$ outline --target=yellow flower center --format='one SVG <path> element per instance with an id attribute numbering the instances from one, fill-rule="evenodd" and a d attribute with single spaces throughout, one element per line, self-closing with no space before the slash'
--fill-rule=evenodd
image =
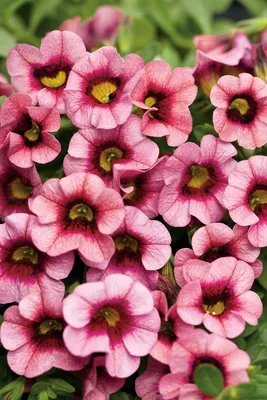
<path id="1" fill-rule="evenodd" d="M 225 304 L 221 301 L 218 301 L 216 304 L 212 305 L 203 304 L 202 306 L 205 312 L 216 316 L 219 315 L 220 315 L 224 312 L 225 308 Z"/>
<path id="2" fill-rule="evenodd" d="M 34 265 L 38 264 L 38 254 L 36 250 L 28 246 L 24 246 L 15 250 L 12 255 L 12 259 L 16 262 L 29 262 Z"/>
<path id="3" fill-rule="evenodd" d="M 63 70 L 59 70 L 56 75 L 52 77 L 48 76 L 44 76 L 40 77 L 40 80 L 43 85 L 50 88 L 56 88 L 60 87 L 65 83 L 67 79 L 67 75 L 65 71 Z"/>
<path id="4" fill-rule="evenodd" d="M 91 93 L 93 97 L 103 104 L 107 104 L 111 102 L 112 101 L 114 97 L 114 93 L 116 92 L 118 88 L 116 84 L 110 81 L 104 81 L 92 86 Z"/>
<path id="5" fill-rule="evenodd" d="M 12 199 L 21 200 L 25 200 L 32 195 L 32 187 L 23 184 L 19 177 L 18 177 L 8 184 L 8 191 L 10 192 L 11 196 Z"/>
<path id="6" fill-rule="evenodd" d="M 155 97 L 151 96 L 149 98 L 148 96 L 145 100 L 145 105 L 150 108 L 151 107 L 155 105 L 157 100 L 156 99 Z"/>
<path id="7" fill-rule="evenodd" d="M 242 116 L 246 114 L 249 110 L 249 105 L 247 100 L 243 98 L 236 98 L 235 100 L 231 102 L 231 104 L 228 108 L 228 110 L 232 110 L 235 109 L 239 111 L 239 112 Z"/>
<path id="8" fill-rule="evenodd" d="M 249 203 L 252 210 L 255 211 L 256 207 L 261 204 L 267 204 L 267 191 L 265 190 L 260 189 L 255 191 L 254 191 L 252 195 L 250 196 Z"/>
<path id="9" fill-rule="evenodd" d="M 105 307 L 107 308 L 103 308 L 96 317 L 101 316 L 105 318 L 107 322 L 110 327 L 115 328 L 117 323 L 120 321 L 120 316 L 118 312 L 118 311 L 113 308 L 109 307 Z"/>
<path id="10" fill-rule="evenodd" d="M 99 161 L 100 165 L 101 168 L 106 172 L 110 172 L 112 167 L 112 161 L 123 157 L 123 152 L 119 148 L 113 147 L 111 147 L 106 149 L 101 152 Z"/>
<path id="11" fill-rule="evenodd" d="M 116 250 L 120 251 L 127 250 L 131 252 L 136 253 L 138 249 L 138 241 L 134 238 L 130 236 L 126 235 L 123 235 L 116 237 L 115 240 L 114 239 Z"/>
<path id="12" fill-rule="evenodd" d="M 53 332 L 51 331 L 62 332 L 63 330 L 63 326 L 61 322 L 57 320 L 50 319 L 42 322 L 39 327 L 39 333 L 42 335 L 48 335 L 46 334 Z"/>
<path id="13" fill-rule="evenodd" d="M 124 188 L 131 187 L 133 187 L 133 190 L 125 196 L 124 195 L 124 200 L 130 200 L 135 196 L 136 192 L 136 183 L 133 181 L 130 182 L 121 186 Z"/>
<path id="14" fill-rule="evenodd" d="M 40 129 L 38 125 L 33 121 L 32 122 L 32 128 L 29 130 L 25 131 L 23 135 L 26 139 L 32 143 L 34 143 L 38 140 L 40 133 Z"/>
<path id="15" fill-rule="evenodd" d="M 187 185 L 189 188 L 200 189 L 206 185 L 210 179 L 209 173 L 207 168 L 197 165 L 192 165 L 190 168 L 191 173 L 192 177 L 188 183 L 187 184 Z"/>
<path id="16" fill-rule="evenodd" d="M 92 222 L 94 217 L 93 214 L 93 213 L 90 207 L 86 205 L 81 203 L 82 204 L 77 204 L 72 207 L 69 212 L 69 218 L 73 221 L 79 218 L 82 218 L 88 221 L 88 222 Z"/>

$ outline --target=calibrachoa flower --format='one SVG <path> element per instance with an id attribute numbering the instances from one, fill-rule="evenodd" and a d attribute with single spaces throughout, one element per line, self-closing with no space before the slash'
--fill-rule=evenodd
<path id="1" fill-rule="evenodd" d="M 259 297 L 255 292 L 249 291 L 254 281 L 254 273 L 251 267 L 243 261 L 239 261 L 232 257 L 225 257 L 216 260 L 209 264 L 199 260 L 193 260 L 184 273 L 185 278 L 188 283 L 184 285 L 178 295 L 177 302 L 177 308 L 178 314 L 184 322 L 194 325 L 198 325 L 203 323 L 206 329 L 221 336 L 232 338 L 236 337 L 242 333 L 245 328 L 245 321 L 252 325 L 256 325 L 262 313 L 262 304 Z"/>
<path id="2" fill-rule="evenodd" d="M 130 95 L 133 87 L 138 77 L 138 72 L 143 68 L 144 62 L 138 55 L 132 54 L 128 55 L 125 60 L 118 54 L 116 49 L 112 47 L 106 46 L 90 54 L 88 54 L 81 60 L 75 64 L 70 73 L 64 96 L 66 102 L 67 114 L 75 126 L 82 128 L 87 128 L 91 126 L 101 129 L 112 129 L 126 122 L 132 110 L 132 103 Z"/>
<path id="3" fill-rule="evenodd" d="M 267 179 L 266 175 L 267 161 L 267 156 L 253 156 L 246 160 L 240 161 L 232 173 L 229 178 L 229 184 L 226 189 L 223 201 L 229 212 L 232 219 L 237 223 L 243 226 L 251 226 L 248 231 L 248 238 L 252 245 L 258 247 L 263 247 L 267 245 Z"/>
<path id="4" fill-rule="evenodd" d="M 7 69 L 12 78 L 12 84 L 17 91 L 27 93 L 32 97 L 34 103 L 38 102 L 40 106 L 56 108 L 60 113 L 65 113 L 65 106 L 63 96 L 63 91 L 66 85 L 70 71 L 74 64 L 86 54 L 86 50 L 82 40 L 79 36 L 72 32 L 66 31 L 62 32 L 56 30 L 48 33 L 42 41 L 40 50 L 27 44 L 18 44 L 11 50 L 7 59 Z"/>
<path id="5" fill-rule="evenodd" d="M 214 334 L 209 334 L 201 329 L 196 329 L 191 334 L 190 341 L 188 337 L 182 337 L 176 341 L 172 348 L 169 365 L 172 372 L 161 378 L 159 385 L 160 392 L 164 399 L 172 399 L 176 396 L 179 396 L 179 400 L 207 400 L 212 398 L 200 392 L 194 381 L 194 372 L 197 367 L 203 363 L 212 364 L 221 370 L 224 378 L 224 387 L 234 386 L 240 383 L 250 382 L 246 369 L 249 367 L 250 361 L 248 354 L 244 351 L 239 349 L 235 343 Z"/>
<path id="6" fill-rule="evenodd" d="M 165 185 L 160 195 L 159 204 L 159 212 L 167 223 L 172 226 L 185 226 L 189 224 L 192 216 L 196 216 L 203 224 L 219 221 L 223 216 L 225 209 L 222 203 L 222 197 L 228 181 L 228 177 L 237 162 L 231 158 L 237 154 L 237 152 L 233 145 L 224 142 L 211 135 L 205 135 L 201 141 L 200 147 L 193 143 L 186 143 L 182 145 L 175 151 L 174 155 L 167 160 L 163 173 L 165 182 Z"/>
<path id="7" fill-rule="evenodd" d="M 31 204 L 32 200 L 41 190 L 41 180 L 35 166 L 26 169 L 17 167 L 8 160 L 3 149 L 0 153 L 0 219 L 4 219 L 8 215 L 15 213 L 29 213 L 29 205 Z"/>
<path id="8" fill-rule="evenodd" d="M 4 75 L 0 73 L 0 96 L 4 96 L 8 97 L 12 94 L 13 90 L 13 89 L 12 85 L 8 83 L 8 81 Z"/>
<path id="9" fill-rule="evenodd" d="M 192 235 L 192 250 L 188 248 L 183 248 L 177 251 L 174 259 L 175 271 L 175 278 L 179 286 L 183 286 L 185 280 L 183 276 L 183 272 L 186 268 L 187 262 L 190 266 L 190 261 L 196 259 L 200 259 L 204 261 L 211 262 L 221 257 L 232 256 L 238 259 L 249 263 L 254 270 L 255 278 L 259 277 L 263 268 L 261 260 L 257 259 L 260 253 L 260 249 L 251 245 L 247 236 L 248 228 L 236 225 L 232 229 L 226 225 L 221 223 L 212 223 L 208 225 L 200 228 Z"/>
<path id="10" fill-rule="evenodd" d="M 109 375 L 121 378 L 128 377 L 138 369 L 141 356 L 147 355 L 156 342 L 160 325 L 160 319 L 157 311 L 153 306 L 153 299 L 151 294 L 145 286 L 122 274 L 115 274 L 107 277 L 104 282 L 86 283 L 75 288 L 74 292 L 65 299 L 63 307 L 64 317 L 68 325 L 63 334 L 65 343 L 70 352 L 75 355 L 84 357 L 94 353 L 102 352 L 106 353 L 105 360 L 105 366 Z"/>
<path id="11" fill-rule="evenodd" d="M 243 73 L 236 77 L 227 75 L 219 79 L 217 85 L 213 87 L 210 97 L 212 104 L 217 107 L 213 113 L 213 119 L 214 127 L 220 138 L 227 142 L 231 142 L 237 140 L 239 145 L 247 149 L 254 149 L 262 146 L 267 143 L 266 131 L 267 127 L 266 113 L 267 111 L 267 84 L 262 80 L 247 73 Z"/>
<path id="12" fill-rule="evenodd" d="M 134 280 L 138 280 L 150 288 L 155 290 L 158 277 L 156 270 L 161 269 L 171 256 L 171 237 L 167 229 L 161 222 L 149 220 L 147 216 L 141 211 L 134 207 L 125 206 L 125 219 L 118 229 L 112 235 L 116 250 L 111 260 L 103 265 L 94 265 L 98 268 L 91 268 L 87 273 L 87 281 L 97 281 L 102 280 L 108 275 L 116 273 L 125 274 L 131 276 Z"/>
<path id="13" fill-rule="evenodd" d="M 70 354 L 64 345 L 62 337 L 62 333 L 65 326 L 62 313 L 62 303 L 65 288 L 62 282 L 55 281 L 47 277 L 43 277 L 40 281 L 41 291 L 35 292 L 22 299 L 18 306 L 12 306 L 7 309 L 4 314 L 4 321 L 1 326 L 1 342 L 4 348 L 8 350 L 7 359 L 9 366 L 16 374 L 23 375 L 28 378 L 35 377 L 49 370 L 53 367 L 72 371 L 82 369 L 88 362 L 88 358 L 81 359 Z"/>
<path id="14" fill-rule="evenodd" d="M 146 65 L 140 78 L 136 84 L 131 95 L 133 103 L 137 108 L 136 114 L 142 117 L 142 134 L 149 136 L 158 137 L 167 136 L 167 143 L 171 146 L 178 146 L 186 141 L 192 129 L 192 118 L 188 106 L 194 101 L 197 91 L 192 74 L 185 69 L 181 68 L 177 68 L 172 71 L 168 63 L 158 60 L 154 60 L 146 64 Z"/>
<path id="15" fill-rule="evenodd" d="M 76 172 L 84 171 L 93 173 L 101 177 L 107 185 L 112 185 L 114 176 L 114 169 L 125 170 L 131 169 L 136 170 L 146 170 L 152 166 L 157 160 L 159 153 L 159 149 L 157 144 L 146 138 L 141 134 L 141 122 L 137 116 L 131 115 L 127 121 L 123 125 L 111 130 L 102 130 L 91 127 L 83 130 L 79 130 L 72 138 L 69 145 L 68 154 L 65 158 L 64 163 L 64 170 L 67 175 Z"/>
<path id="16" fill-rule="evenodd" d="M 45 273 L 52 278 L 57 280 L 66 278 L 73 267 L 74 259 L 73 253 L 69 253 L 56 257 L 50 257 L 46 254 L 38 250 L 33 243 L 32 236 L 32 228 L 37 221 L 37 217 L 33 215 L 18 213 L 6 217 L 4 224 L 0 225 L 0 303 L 4 304 L 6 303 L 17 302 L 30 293 L 39 289 L 39 281 Z"/>
<path id="17" fill-rule="evenodd" d="M 23 168 L 28 168 L 33 166 L 33 162 L 44 164 L 49 162 L 56 158 L 61 149 L 60 144 L 56 138 L 47 132 L 55 132 L 59 130 L 60 126 L 60 117 L 57 111 L 51 108 L 39 107 L 35 107 L 31 106 L 32 100 L 30 96 L 20 93 L 16 93 L 4 102 L 1 108 L 0 115 L 1 126 L 0 129 L 0 143 L 4 146 L 8 145 L 7 155 L 10 161 L 17 166 Z"/>
<path id="18" fill-rule="evenodd" d="M 125 214 L 122 200 L 119 194 L 115 190 L 106 188 L 102 180 L 95 175 L 88 173 L 77 173 L 61 179 L 50 179 L 44 184 L 40 195 L 35 198 L 31 207 L 32 211 L 38 216 L 39 224 L 33 227 L 32 235 L 35 246 L 40 250 L 51 256 L 58 256 L 72 250 L 77 249 L 82 258 L 87 262 L 102 262 L 110 259 L 114 252 L 115 248 L 112 238 L 109 235 L 115 231 L 121 224 Z"/>

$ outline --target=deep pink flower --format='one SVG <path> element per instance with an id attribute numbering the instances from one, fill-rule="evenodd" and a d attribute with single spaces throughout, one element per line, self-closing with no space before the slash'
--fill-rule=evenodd
<path id="1" fill-rule="evenodd" d="M 80 130 L 71 139 L 68 150 L 69 154 L 65 157 L 64 164 L 64 170 L 66 175 L 76 172 L 90 172 L 102 177 L 106 184 L 112 185 L 114 178 L 115 170 L 148 170 L 157 160 L 159 153 L 159 149 L 157 144 L 146 138 L 141 134 L 141 122 L 137 116 L 131 115 L 127 121 L 123 125 L 111 130 L 106 130 L 91 128 Z"/>
<path id="2" fill-rule="evenodd" d="M 31 209 L 39 217 L 39 224 L 33 227 L 32 235 L 34 243 L 38 249 L 46 253 L 51 256 L 57 256 L 65 253 L 69 251 L 77 249 L 82 258 L 87 262 L 101 262 L 109 260 L 114 253 L 115 247 L 112 239 L 109 235 L 115 231 L 121 224 L 125 214 L 122 200 L 119 194 L 115 190 L 106 188 L 102 180 L 95 175 L 88 173 L 77 173 L 61 179 L 50 179 L 44 183 L 41 193 L 34 199 Z"/>
<path id="3" fill-rule="evenodd" d="M 252 325 L 256 325 L 262 313 L 262 304 L 258 295 L 254 292 L 249 290 L 252 286 L 255 277 L 252 268 L 245 262 L 239 261 L 232 257 L 225 257 L 216 260 L 209 264 L 199 260 L 193 260 L 184 272 L 184 277 L 188 283 L 184 285 L 178 295 L 177 302 L 177 310 L 179 315 L 184 322 L 194 325 L 198 325 L 203 323 L 206 329 L 221 336 L 232 338 L 236 337 L 242 333 L 245 328 L 245 321 Z"/>
<path id="4" fill-rule="evenodd" d="M 189 142 L 182 145 L 175 151 L 174 155 L 167 160 L 163 173 L 164 175 L 165 185 L 160 195 L 159 204 L 159 212 L 170 226 L 185 226 L 189 224 L 192 216 L 197 217 L 203 224 L 219 221 L 223 216 L 225 209 L 222 204 L 222 197 L 228 181 L 228 177 L 237 162 L 231 158 L 237 154 L 235 147 L 218 139 L 211 135 L 205 135 L 201 141 L 200 147 L 193 143 Z"/>
<path id="5" fill-rule="evenodd" d="M 32 200 L 41 190 L 41 180 L 35 166 L 26 169 L 17 167 L 8 160 L 3 149 L 0 153 L 0 220 L 2 220 L 8 215 L 15 213 L 29 213 L 29 205 L 31 204 Z"/>
<path id="6" fill-rule="evenodd" d="M 246 160 L 240 161 L 229 177 L 229 184 L 225 191 L 223 201 L 228 210 L 232 219 L 241 226 L 251 226 L 248 231 L 248 238 L 252 245 L 256 247 L 263 247 L 267 245 L 267 179 L 266 175 L 267 161 L 267 156 L 253 156 Z"/>
<path id="7" fill-rule="evenodd" d="M 72 121 L 74 125 L 80 128 L 87 128 L 93 126 L 100 129 L 112 129 L 126 122 L 132 110 L 132 103 L 130 95 L 133 87 L 138 77 L 138 72 L 143 68 L 144 62 L 140 57 L 134 54 L 128 55 L 125 60 L 118 54 L 115 48 L 107 46 L 101 48 L 93 53 L 87 55 L 74 65 L 70 73 L 67 85 L 64 91 L 64 97 L 66 102 L 67 114 Z"/>
<path id="8" fill-rule="evenodd" d="M 0 73 L 0 96 L 4 96 L 8 97 L 12 94 L 13 90 L 13 86 L 12 85 L 8 83 L 8 81 L 4 75 Z"/>
<path id="9" fill-rule="evenodd" d="M 16 93 L 6 100 L 1 107 L 0 116 L 1 125 L 0 130 L 0 143 L 4 146 L 8 146 L 7 154 L 10 161 L 17 166 L 23 168 L 28 168 L 34 166 L 33 162 L 44 164 L 49 162 L 55 159 L 61 150 L 60 144 L 56 138 L 47 132 L 55 132 L 59 130 L 60 126 L 60 117 L 57 111 L 51 108 L 39 107 L 35 107 L 31 106 L 32 100 L 30 96 L 20 93 Z"/>
<path id="10" fill-rule="evenodd" d="M 226 225 L 221 223 L 212 223 L 208 225 L 200 228 L 192 235 L 192 250 L 188 248 L 184 248 L 177 251 L 174 259 L 175 271 L 175 278 L 179 286 L 183 286 L 185 282 L 183 272 L 186 268 L 187 262 L 190 266 L 190 261 L 196 259 L 200 259 L 204 261 L 211 262 L 221 257 L 232 256 L 238 259 L 249 263 L 254 270 L 255 278 L 259 277 L 263 268 L 261 260 L 257 259 L 260 253 L 260 249 L 252 246 L 247 237 L 248 228 L 236 225 L 232 229 Z"/>
<path id="11" fill-rule="evenodd" d="M 249 382 L 249 378 L 246 369 L 249 367 L 250 361 L 248 354 L 244 351 L 239 349 L 236 344 L 231 341 L 214 334 L 209 334 L 203 330 L 199 329 L 195 329 L 191 334 L 190 341 L 188 337 L 182 337 L 177 340 L 172 348 L 169 366 L 170 364 L 171 373 L 161 378 L 159 385 L 160 392 L 164 399 L 173 399 L 174 396 L 179 396 L 179 400 L 207 400 L 212 398 L 200 392 L 194 382 L 194 371 L 201 363 L 208 363 L 213 365 L 220 369 L 224 377 L 224 387 L 233 386 L 237 385 L 241 383 Z"/>
<path id="12" fill-rule="evenodd" d="M 66 278 L 73 267 L 74 259 L 73 253 L 69 253 L 56 257 L 50 257 L 46 254 L 38 250 L 33 243 L 32 234 L 32 228 L 37 221 L 37 217 L 27 214 L 14 214 L 6 217 L 4 224 L 0 225 L 0 303 L 4 304 L 6 303 L 17 302 L 33 291 L 38 290 L 40 280 L 45 273 L 55 280 Z"/>
<path id="13" fill-rule="evenodd" d="M 166 227 L 160 221 L 149 220 L 147 216 L 141 211 L 134 207 L 125 206 L 125 218 L 123 222 L 117 230 L 112 235 L 116 250 L 113 256 L 109 262 L 104 262 L 102 265 L 96 264 L 96 268 L 91 268 L 87 273 L 87 280 L 89 282 L 102 280 L 110 274 L 119 273 L 131 276 L 135 280 L 140 281 L 151 289 L 155 289 L 157 284 L 158 274 L 156 270 L 162 268 L 169 259 L 171 255 L 171 237 Z"/>
<path id="14" fill-rule="evenodd" d="M 86 50 L 82 40 L 79 36 L 72 32 L 62 32 L 57 30 L 48 33 L 42 41 L 40 50 L 27 44 L 18 44 L 10 52 L 7 59 L 7 69 L 12 78 L 12 84 L 17 91 L 29 94 L 32 98 L 34 103 L 38 102 L 40 106 L 55 108 L 61 113 L 65 113 L 65 105 L 63 97 L 63 91 L 66 85 L 70 71 L 74 64 L 86 54 Z"/>
<path id="15" fill-rule="evenodd" d="M 160 319 L 157 311 L 153 306 L 153 297 L 147 288 L 139 282 L 135 282 L 130 277 L 119 274 L 107 276 L 104 282 L 86 283 L 75 288 L 74 292 L 65 299 L 63 307 L 64 317 L 68 324 L 63 335 L 66 346 L 72 354 L 83 357 L 95 353 L 102 352 L 106 353 L 105 366 L 109 375 L 122 378 L 130 376 L 138 369 L 141 356 L 147 355 L 156 342 L 160 325 Z"/>
<path id="16" fill-rule="evenodd" d="M 80 370 L 88 362 L 88 358 L 83 359 L 75 357 L 69 353 L 63 343 L 62 334 L 65 324 L 62 313 L 62 304 L 65 288 L 63 283 L 43 276 L 40 280 L 41 291 L 35 292 L 24 298 L 19 304 L 19 306 L 12 306 L 7 309 L 4 314 L 4 321 L 1 326 L 1 342 L 4 348 L 8 351 L 7 360 L 10 367 L 16 374 L 31 378 L 40 375 L 54 367 L 69 371 Z"/>
<path id="17" fill-rule="evenodd" d="M 158 137 L 167 136 L 167 143 L 171 146 L 178 146 L 186 141 L 192 129 L 192 118 L 188 106 L 194 101 L 197 91 L 192 74 L 183 68 L 177 68 L 172 71 L 168 63 L 157 60 L 153 60 L 146 65 L 139 80 L 136 84 L 131 95 L 133 103 L 137 108 L 136 114 L 142 117 L 142 133 L 147 136 Z"/>
<path id="18" fill-rule="evenodd" d="M 231 142 L 237 140 L 239 145 L 247 149 L 254 149 L 262 146 L 267 143 L 266 131 L 267 127 L 267 120 L 266 116 L 267 110 L 267 85 L 263 80 L 246 73 L 241 73 L 239 77 L 229 76 L 223 76 L 213 88 L 210 97 L 212 104 L 217 107 L 213 113 L 213 119 L 214 127 L 220 138 L 227 142 Z"/>

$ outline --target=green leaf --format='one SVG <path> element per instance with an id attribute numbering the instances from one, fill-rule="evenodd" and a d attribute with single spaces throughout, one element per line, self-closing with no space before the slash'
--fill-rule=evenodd
<path id="1" fill-rule="evenodd" d="M 54 16 L 52 15 L 56 13 L 57 6 L 58 7 L 62 0 L 39 0 L 34 2 L 32 7 L 30 20 L 29 29 L 33 34 L 36 30 L 41 21 L 45 18 L 49 16 Z"/>
<path id="2" fill-rule="evenodd" d="M 0 28 L 0 56 L 5 57 L 7 56 L 9 52 L 16 44 L 15 38 L 12 35 L 12 34 L 3 28 Z"/>
<path id="3" fill-rule="evenodd" d="M 263 288 L 267 290 L 267 248 L 263 248 L 261 251 L 260 255 L 259 257 L 263 264 L 263 271 L 259 278 L 258 277 L 258 281 Z"/>
<path id="4" fill-rule="evenodd" d="M 56 394 L 60 396 L 63 396 L 71 394 L 75 392 L 75 388 L 67 382 L 65 380 L 57 378 L 46 378 L 47 383 L 48 382 L 52 389 L 55 393 Z"/>
<path id="5" fill-rule="evenodd" d="M 224 378 L 222 372 L 218 368 L 211 364 L 207 363 L 203 363 L 198 366 L 194 371 L 194 382 L 198 387 L 200 391 L 207 395 L 215 397 L 219 395 L 223 389 L 224 383 Z"/>
<path id="6" fill-rule="evenodd" d="M 181 2 L 188 15 L 198 24 L 201 29 L 203 33 L 211 33 L 211 11 L 204 0 L 181 0 Z"/>
<path id="7" fill-rule="evenodd" d="M 252 365 L 253 364 L 262 359 L 266 359 L 267 357 L 267 346 L 264 344 L 257 344 L 247 349 L 247 352 L 250 357 Z"/>
<path id="8" fill-rule="evenodd" d="M 38 400 L 48 400 L 49 398 L 48 393 L 45 391 L 41 391 L 38 395 L 38 397 L 37 395 Z"/>
<path id="9" fill-rule="evenodd" d="M 119 31 L 117 41 L 119 49 L 122 53 L 126 54 L 130 52 L 138 52 L 148 45 L 154 41 L 155 29 L 153 25 L 145 18 L 135 18 L 129 26 L 121 25 Z"/>
<path id="10" fill-rule="evenodd" d="M 255 397 L 253 397 L 255 394 L 257 390 L 257 385 L 254 383 L 248 383 L 244 384 L 241 384 L 237 386 L 233 387 L 229 387 L 224 390 L 217 398 L 217 400 L 248 400 L 255 399 Z"/>
<path id="11" fill-rule="evenodd" d="M 180 60 L 180 58 L 177 49 L 174 48 L 171 44 L 167 42 L 168 43 L 164 43 L 162 47 L 161 57 L 165 62 L 169 63 L 172 68 L 175 68 L 179 66 Z"/>
<path id="12" fill-rule="evenodd" d="M 134 397 L 130 394 L 123 392 L 120 391 L 120 392 L 115 393 L 110 396 L 110 400 L 134 400 Z"/>
<path id="13" fill-rule="evenodd" d="M 242 4 L 252 16 L 259 16 L 263 14 L 264 10 L 265 8 L 266 10 L 266 1 L 264 0 L 238 0 L 238 2 Z"/>
<path id="14" fill-rule="evenodd" d="M 43 391 L 47 391 L 48 387 L 49 389 L 49 384 L 45 382 L 40 382 L 40 381 L 36 383 L 32 386 L 31 390 L 31 394 L 36 395 L 37 395 L 41 392 Z"/>

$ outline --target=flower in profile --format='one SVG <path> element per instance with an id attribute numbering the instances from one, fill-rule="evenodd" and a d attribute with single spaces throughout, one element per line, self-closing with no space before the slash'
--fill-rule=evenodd
<path id="1" fill-rule="evenodd" d="M 157 144 L 146 138 L 141 134 L 141 123 L 138 117 L 131 115 L 127 121 L 123 125 L 111 130 L 107 130 L 97 129 L 93 127 L 79 131 L 73 135 L 69 145 L 68 154 L 65 158 L 64 163 L 64 170 L 66 175 L 76 172 L 91 172 L 101 177 L 107 185 L 112 186 L 114 180 L 115 170 L 126 170 L 130 169 L 137 170 L 148 170 L 157 160 L 159 153 L 159 149 Z"/>
<path id="2" fill-rule="evenodd" d="M 248 233 L 248 238 L 252 245 L 256 247 L 263 247 L 267 246 L 267 222 L 266 218 L 267 212 L 267 180 L 265 171 L 267 167 L 267 156 L 253 156 L 246 160 L 240 161 L 229 177 L 229 184 L 225 191 L 223 201 L 228 210 L 231 217 L 235 222 L 242 226 L 250 226 Z"/>
<path id="3" fill-rule="evenodd" d="M 156 342 L 160 325 L 160 319 L 157 311 L 153 305 L 153 299 L 149 290 L 139 282 L 135 282 L 130 277 L 119 274 L 109 275 L 103 282 L 85 283 L 75 288 L 73 293 L 64 300 L 63 309 L 64 317 L 68 325 L 65 329 L 63 336 L 66 346 L 73 355 L 85 357 L 98 352 L 105 353 L 105 366 L 109 376 L 123 378 L 130 376 L 138 369 L 140 362 L 140 357 L 147 355 Z"/>
<path id="4" fill-rule="evenodd" d="M 186 143 L 177 148 L 173 156 L 168 159 L 163 172 L 165 183 L 159 198 L 159 212 L 167 223 L 172 226 L 182 227 L 189 224 L 192 216 L 197 217 L 202 223 L 206 224 L 219 221 L 224 215 L 225 209 L 222 203 L 222 197 L 228 181 L 228 177 L 237 162 L 232 157 L 238 154 L 234 146 L 210 135 L 205 135 L 201 141 L 200 147 L 193 143 Z"/>
<path id="5" fill-rule="evenodd" d="M 56 257 L 51 257 L 37 249 L 33 243 L 32 236 L 32 228 L 37 221 L 37 217 L 29 214 L 18 213 L 5 217 L 5 223 L 0 225 L 0 304 L 4 304 L 14 302 L 18 302 L 24 297 L 30 293 L 39 289 L 39 282 L 45 274 L 56 280 L 59 280 L 67 277 L 73 267 L 74 261 L 73 253 L 69 253 Z"/>
<path id="6" fill-rule="evenodd" d="M 33 199 L 41 190 L 41 182 L 40 177 L 35 167 L 27 168 L 20 168 L 11 163 L 6 156 L 5 151 L 1 149 L 0 154 L 0 220 L 4 220 L 5 216 L 15 213 L 29 213 L 29 207 Z"/>
<path id="7" fill-rule="evenodd" d="M 196 325 L 203 324 L 206 329 L 221 336 L 232 338 L 239 336 L 245 328 L 245 322 L 256 326 L 262 312 L 262 304 L 258 295 L 254 292 L 249 290 L 252 286 L 255 277 L 252 268 L 245 262 L 239 261 L 232 257 L 225 257 L 215 260 L 210 264 L 197 260 L 193 260 L 184 272 L 184 276 L 187 282 L 182 288 L 178 295 L 177 302 L 177 310 L 178 314 L 183 321 L 189 324 Z"/>
<path id="8" fill-rule="evenodd" d="M 171 237 L 166 227 L 160 221 L 149 220 L 147 216 L 141 211 L 134 207 L 125 206 L 125 216 L 124 220 L 120 226 L 112 235 L 115 246 L 115 252 L 110 261 L 106 262 L 102 265 L 96 264 L 97 265 L 89 264 L 97 268 L 91 268 L 87 273 L 87 280 L 89 282 L 102 280 L 110 274 L 119 273 L 131 276 L 134 280 L 138 280 L 151 289 L 155 289 L 157 284 L 158 274 L 156 270 L 161 269 L 171 256 Z"/>
<path id="9" fill-rule="evenodd" d="M 267 123 L 265 115 L 267 110 L 267 87 L 264 81 L 247 73 L 241 73 L 239 77 L 229 76 L 223 76 L 212 89 L 210 97 L 211 102 L 216 108 L 213 113 L 213 119 L 214 127 L 221 139 L 227 142 L 232 142 L 237 140 L 239 145 L 250 150 L 260 147 L 267 143 L 266 133 Z"/>
<path id="10" fill-rule="evenodd" d="M 119 55 L 114 47 L 106 46 L 94 52 L 87 55 L 74 65 L 70 73 L 67 85 L 64 91 L 64 96 L 66 103 L 67 114 L 74 125 L 80 128 L 87 128 L 93 126 L 100 129 L 112 129 L 126 122 L 132 111 L 132 101 L 130 96 L 133 87 L 138 77 L 138 72 L 143 68 L 144 62 L 138 55 L 132 54 L 128 55 L 125 60 Z"/>
<path id="11" fill-rule="evenodd" d="M 4 320 L 1 326 L 1 342 L 4 348 L 8 350 L 7 359 L 9 366 L 17 375 L 23 375 L 27 378 L 32 378 L 42 374 L 54 367 L 69 371 L 80 370 L 87 364 L 88 358 L 83 359 L 75 357 L 69 353 L 64 344 L 62 336 L 65 324 L 62 313 L 62 304 L 65 288 L 63 283 L 44 276 L 40 280 L 40 286 L 41 290 L 30 294 L 22 299 L 18 306 L 12 306 L 7 309 L 4 314 Z"/>
<path id="12" fill-rule="evenodd" d="M 61 113 L 65 113 L 65 105 L 63 97 L 63 91 L 66 85 L 70 71 L 74 64 L 86 54 L 86 50 L 82 40 L 79 36 L 72 32 L 65 31 L 63 32 L 56 30 L 48 33 L 42 41 L 40 49 L 27 44 L 17 44 L 10 52 L 7 59 L 7 69 L 12 78 L 12 84 L 17 91 L 29 94 L 32 98 L 34 104 L 38 102 L 40 106 L 55 108 Z"/>
<path id="13" fill-rule="evenodd" d="M 190 399 L 203 400 L 212 398 L 200 392 L 194 381 L 194 373 L 196 368 L 203 363 L 211 364 L 221 370 L 224 378 L 224 388 L 237 385 L 243 383 L 249 382 L 249 378 L 246 370 L 249 366 L 251 360 L 245 351 L 239 349 L 236 344 L 229 340 L 221 337 L 215 334 L 209 334 L 203 330 L 199 329 L 195 329 L 191 334 L 189 341 L 187 337 L 182 337 L 177 340 L 172 347 L 169 365 L 171 373 L 162 377 L 159 384 L 159 390 L 164 399 L 172 399 L 179 395 L 179 400 L 192 400 Z"/>
<path id="14" fill-rule="evenodd" d="M 115 247 L 112 239 L 109 235 L 115 231 L 121 224 L 125 215 L 123 202 L 119 194 L 115 190 L 106 188 L 102 180 L 95 175 L 88 173 L 77 173 L 61 179 L 50 179 L 44 183 L 41 193 L 34 200 L 31 206 L 31 210 L 38 216 L 38 223 L 33 227 L 32 234 L 33 240 L 36 247 L 50 256 L 57 256 L 76 249 L 85 262 L 101 262 L 109 260 L 114 253 Z"/>
<path id="15" fill-rule="evenodd" d="M 263 268 L 261 260 L 257 259 L 260 253 L 260 248 L 252 246 L 247 237 L 248 229 L 249 228 L 236 225 L 232 229 L 226 225 L 221 223 L 212 223 L 199 229 L 192 235 L 192 249 L 186 248 L 179 249 L 176 253 L 174 259 L 175 271 L 175 279 L 179 286 L 183 286 L 186 282 L 183 275 L 183 272 L 193 259 L 199 259 L 207 262 L 211 262 L 222 257 L 232 256 L 238 259 L 249 263 L 254 270 L 255 278 L 259 277 Z"/>
<path id="16" fill-rule="evenodd" d="M 20 93 L 16 93 L 6 100 L 1 107 L 0 116 L 1 125 L 0 132 L 0 144 L 2 143 L 4 147 L 8 146 L 7 154 L 10 161 L 17 166 L 23 168 L 29 168 L 33 166 L 35 162 L 42 164 L 48 163 L 56 158 L 61 149 L 60 144 L 56 138 L 47 132 L 55 132 L 59 130 L 60 126 L 60 117 L 57 111 L 51 108 L 41 107 L 35 107 L 31 106 L 32 100 L 30 96 Z"/>
<path id="17" fill-rule="evenodd" d="M 142 131 L 143 135 L 155 137 L 161 137 L 166 136 L 167 142 L 170 146 L 178 146 L 186 141 L 192 129 L 192 118 L 188 106 L 194 101 L 197 91 L 192 74 L 183 68 L 177 68 L 172 71 L 168 63 L 158 60 L 154 60 L 146 64 L 146 65 L 131 94 L 133 104 L 137 107 L 135 113 L 142 118 Z"/>
<path id="18" fill-rule="evenodd" d="M 13 90 L 13 87 L 8 81 L 4 75 L 0 73 L 0 96 L 4 96 L 8 97 L 12 94 Z"/>

